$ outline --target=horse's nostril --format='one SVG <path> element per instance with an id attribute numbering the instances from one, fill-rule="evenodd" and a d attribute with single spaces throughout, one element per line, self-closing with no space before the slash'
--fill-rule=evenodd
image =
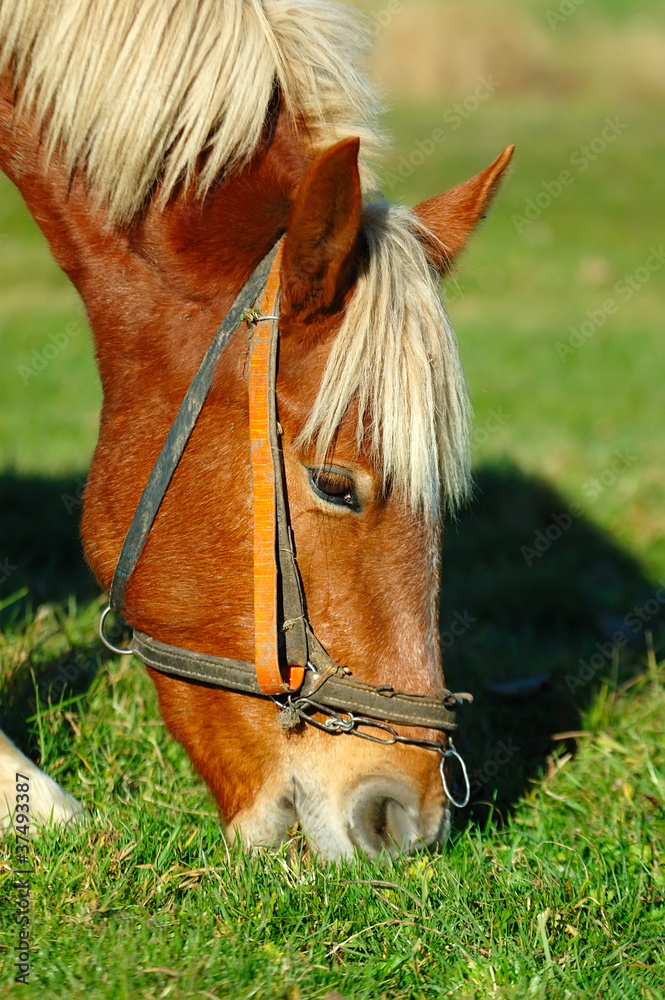
<path id="1" fill-rule="evenodd" d="M 409 801 L 412 797 L 408 790 L 397 782 L 381 780 L 370 782 L 359 789 L 351 809 L 348 827 L 349 836 L 353 844 L 371 856 L 375 856 L 384 850 L 394 856 L 400 851 L 408 851 L 418 837 Z"/>

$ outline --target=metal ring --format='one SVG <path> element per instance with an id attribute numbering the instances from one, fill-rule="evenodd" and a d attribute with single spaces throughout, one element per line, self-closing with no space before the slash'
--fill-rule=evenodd
<path id="1" fill-rule="evenodd" d="M 353 730 L 353 723 L 340 719 L 330 718 L 323 724 L 325 729 L 334 733 L 351 733 Z"/>
<path id="2" fill-rule="evenodd" d="M 440 771 L 443 783 L 443 787 L 449 801 L 458 809 L 464 808 L 468 804 L 470 797 L 470 785 L 466 766 L 464 761 L 453 745 L 450 740 L 448 749 L 441 751 Z M 465 795 L 463 801 L 459 802 L 452 795 L 448 787 L 445 774 L 445 759 L 449 757 L 455 757 L 459 761 L 463 774 L 465 785 Z"/>
<path id="3" fill-rule="evenodd" d="M 114 645 L 108 640 L 104 634 L 104 623 L 108 614 L 112 609 L 109 603 L 103 611 L 100 617 L 98 629 L 101 640 L 108 649 L 113 652 L 120 655 L 129 655 L 134 651 L 130 648 L 121 648 Z"/>
<path id="4" fill-rule="evenodd" d="M 352 713 L 348 713 L 350 718 L 345 719 L 336 712 L 334 715 L 327 719 L 324 725 L 326 729 L 333 732 L 348 733 L 354 732 L 354 728 L 356 721 Z"/>

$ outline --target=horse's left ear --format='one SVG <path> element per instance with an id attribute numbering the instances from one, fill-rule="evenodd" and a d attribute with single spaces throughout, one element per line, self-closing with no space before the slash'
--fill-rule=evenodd
<path id="1" fill-rule="evenodd" d="M 433 261 L 444 274 L 450 270 L 453 262 L 466 245 L 472 233 L 485 214 L 504 176 L 513 154 L 514 146 L 508 146 L 490 166 L 476 176 L 439 195 L 416 206 L 414 210 L 435 237 L 428 244 L 427 249 Z"/>
<path id="2" fill-rule="evenodd" d="M 358 165 L 359 139 L 344 139 L 317 156 L 310 165 L 297 192 L 291 211 L 286 233 L 281 272 L 281 310 L 284 316 L 295 313 L 307 316 L 336 306 L 349 286 L 351 279 L 351 263 L 356 247 L 360 226 L 362 202 Z"/>

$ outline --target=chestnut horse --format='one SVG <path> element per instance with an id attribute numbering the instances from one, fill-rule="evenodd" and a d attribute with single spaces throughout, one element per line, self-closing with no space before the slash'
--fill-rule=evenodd
<path id="1" fill-rule="evenodd" d="M 360 69 L 366 38 L 355 13 L 317 0 L 0 0 L 0 160 L 84 301 L 93 334 L 103 393 L 99 438 L 85 492 L 82 531 L 85 556 L 101 585 L 108 591 L 126 532 L 170 425 L 220 321 L 260 260 L 281 238 L 278 405 L 290 519 L 309 621 L 324 648 L 359 679 L 436 697 L 444 690 L 437 619 L 441 513 L 464 499 L 468 481 L 467 398 L 455 343 L 440 296 L 439 281 L 482 218 L 510 160 L 510 147 L 482 174 L 409 210 L 372 199 L 371 160 L 381 145 L 374 92 Z M 450 805 L 441 782 L 438 756 L 418 747 L 366 742 L 304 726 L 280 732 L 273 702 L 151 671 L 163 719 L 213 793 L 223 822 L 250 844 L 274 845 L 297 821 L 314 850 L 328 858 L 435 843 L 448 834 Z M 247 324 L 242 322 L 220 358 L 211 390 L 127 587 L 123 613 L 132 626 L 170 645 L 247 661 L 254 660 L 253 509 L 248 437 Z M 68 819 L 81 808 L 0 735 L 0 800 L 14 801 L 14 772 L 27 767 L 34 778 L 32 809 L 36 818 Z M 435 738 L 437 733 L 403 728 L 400 732 Z"/>

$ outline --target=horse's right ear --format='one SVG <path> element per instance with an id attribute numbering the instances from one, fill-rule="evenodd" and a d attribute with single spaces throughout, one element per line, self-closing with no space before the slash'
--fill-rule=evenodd
<path id="1" fill-rule="evenodd" d="M 281 310 L 284 316 L 299 313 L 303 318 L 336 307 L 351 283 L 351 266 L 360 228 L 362 200 L 357 160 L 360 140 L 353 138 L 343 140 L 317 156 L 310 165 L 297 192 L 291 211 L 285 239 L 281 276 Z"/>
<path id="2" fill-rule="evenodd" d="M 493 163 L 478 175 L 435 197 L 416 206 L 414 211 L 426 225 L 433 238 L 427 241 L 429 255 L 443 275 L 449 272 L 455 260 L 465 247 L 472 233 L 484 217 L 497 190 L 506 173 L 515 147 L 509 145 L 496 159 Z"/>

